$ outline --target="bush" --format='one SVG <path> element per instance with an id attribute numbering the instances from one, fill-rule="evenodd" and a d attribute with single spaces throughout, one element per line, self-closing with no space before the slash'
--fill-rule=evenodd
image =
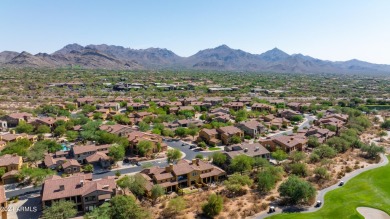
<path id="1" fill-rule="evenodd" d="M 211 194 L 208 199 L 207 203 L 206 203 L 202 206 L 202 210 L 205 215 L 212 218 L 213 217 L 217 215 L 222 211 L 223 205 L 223 198 L 220 196 L 215 194 Z"/>

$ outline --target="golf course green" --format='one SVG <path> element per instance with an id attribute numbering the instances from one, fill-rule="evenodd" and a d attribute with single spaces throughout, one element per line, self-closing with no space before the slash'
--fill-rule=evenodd
<path id="1" fill-rule="evenodd" d="M 348 181 L 344 186 L 329 192 L 325 196 L 324 206 L 318 211 L 310 213 L 287 213 L 275 215 L 267 218 L 273 219 L 277 219 L 281 218 L 286 219 L 313 219 L 317 218 L 326 219 L 359 219 L 364 217 L 359 214 L 356 209 L 358 207 L 369 207 L 381 210 L 390 215 L 390 163 L 384 166 L 364 172 Z"/>

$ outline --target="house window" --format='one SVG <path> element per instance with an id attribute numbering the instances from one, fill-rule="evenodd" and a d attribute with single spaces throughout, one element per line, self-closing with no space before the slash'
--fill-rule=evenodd
<path id="1" fill-rule="evenodd" d="M 193 171 L 192 176 L 196 176 L 197 174 L 198 173 L 194 172 Z"/>

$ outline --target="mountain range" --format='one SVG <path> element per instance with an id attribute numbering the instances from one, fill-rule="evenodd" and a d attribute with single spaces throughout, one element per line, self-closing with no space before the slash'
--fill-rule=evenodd
<path id="1" fill-rule="evenodd" d="M 300 54 L 294 54 L 290 55 L 277 48 L 268 51 L 261 54 L 253 54 L 223 45 L 214 48 L 202 50 L 191 56 L 187 57 L 180 57 L 170 50 L 158 48 L 138 49 L 125 48 L 121 46 L 105 45 L 91 45 L 83 46 L 76 44 L 70 44 L 51 54 L 39 53 L 34 55 L 27 52 L 23 52 L 19 53 L 10 51 L 4 51 L 0 53 L 0 67 L 7 68 L 60 68 L 76 66 L 88 69 L 138 70 L 149 69 L 203 70 L 218 71 L 271 72 L 304 73 L 390 73 L 390 65 L 376 64 L 366 62 L 354 59 L 347 61 L 337 61 L 337 62 L 322 60 Z"/>

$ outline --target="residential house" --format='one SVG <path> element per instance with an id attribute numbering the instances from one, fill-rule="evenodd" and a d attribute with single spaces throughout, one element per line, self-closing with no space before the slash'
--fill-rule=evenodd
<path id="1" fill-rule="evenodd" d="M 115 134 L 119 136 L 127 136 L 127 134 L 133 131 L 135 131 L 131 126 L 121 125 L 120 124 L 110 125 L 109 125 L 104 124 L 99 127 L 100 130 L 108 132 L 112 134 Z"/>
<path id="2" fill-rule="evenodd" d="M 283 109 L 278 111 L 278 116 L 282 117 L 283 118 L 289 119 L 289 121 L 292 117 L 302 115 L 300 112 L 295 111 L 288 109 Z"/>
<path id="3" fill-rule="evenodd" d="M 0 168 L 4 168 L 6 173 L 2 176 L 2 178 L 3 184 L 7 184 L 16 182 L 17 180 L 16 176 L 21 167 L 23 163 L 22 157 L 15 154 L 11 155 L 10 154 L 6 154 L 2 156 L 0 156 Z"/>
<path id="4" fill-rule="evenodd" d="M 205 97 L 203 102 L 208 103 L 212 104 L 211 105 L 211 106 L 215 106 L 223 103 L 223 99 L 220 97 Z"/>
<path id="5" fill-rule="evenodd" d="M 245 155 L 251 157 L 259 157 L 269 159 L 270 157 L 270 152 L 263 146 L 259 143 L 255 143 L 251 144 L 247 143 L 240 143 L 242 144 L 238 144 L 227 146 L 225 146 L 225 150 L 224 154 L 226 155 L 229 160 L 232 159 L 238 155 Z"/>
<path id="6" fill-rule="evenodd" d="M 242 102 L 232 102 L 225 104 L 224 107 L 229 107 L 227 108 L 232 109 L 236 111 L 244 109 L 244 103 Z"/>
<path id="7" fill-rule="evenodd" d="M 99 111 L 99 109 L 107 109 L 111 112 L 118 112 L 120 109 L 120 104 L 116 102 L 105 102 L 107 103 L 97 104 L 96 103 L 96 107 Z"/>
<path id="8" fill-rule="evenodd" d="M 141 141 L 149 141 L 153 143 L 153 147 L 152 152 L 155 153 L 159 152 L 158 147 L 159 144 L 161 148 L 159 149 L 162 151 L 166 151 L 167 149 L 167 145 L 163 142 L 162 141 L 162 137 L 159 135 L 146 133 L 144 132 L 136 131 L 131 133 L 130 132 L 127 136 L 128 141 L 129 139 L 129 146 L 131 153 L 138 153 L 137 146 L 137 144 Z"/>
<path id="9" fill-rule="evenodd" d="M 41 195 L 43 208 L 51 207 L 54 202 L 62 200 L 71 201 L 75 203 L 77 211 L 82 212 L 87 212 L 92 210 L 109 200 L 114 196 L 119 193 L 119 189 L 116 184 L 114 177 L 105 177 L 101 179 L 91 181 L 90 178 L 92 177 L 87 174 L 78 174 L 66 178 L 62 178 L 58 176 L 53 176 L 45 180 L 42 189 Z"/>
<path id="10" fill-rule="evenodd" d="M 312 136 L 316 137 L 318 139 L 319 143 L 323 143 L 330 138 L 336 135 L 336 133 L 327 129 L 325 129 L 318 127 L 311 127 L 305 134 L 305 136 L 309 137 Z"/>
<path id="11" fill-rule="evenodd" d="M 77 97 L 76 102 L 78 106 L 78 107 L 88 104 L 93 104 L 95 101 L 96 100 L 92 97 L 84 97 L 82 98 L 78 98 Z"/>
<path id="12" fill-rule="evenodd" d="M 255 103 L 251 106 L 251 110 L 254 111 L 266 111 L 270 112 L 274 110 L 275 108 L 276 107 L 267 104 L 259 103 Z"/>
<path id="13" fill-rule="evenodd" d="M 16 127 L 19 123 L 19 122 L 23 121 L 28 122 L 32 116 L 32 114 L 28 113 L 11 113 L 13 114 L 6 115 L 2 117 L 2 120 L 6 121 L 9 128 L 10 127 Z"/>
<path id="14" fill-rule="evenodd" d="M 135 110 L 140 110 L 147 109 L 149 106 L 150 105 L 146 103 L 142 103 L 130 102 L 132 103 L 127 103 L 127 107 L 131 107 Z"/>
<path id="15" fill-rule="evenodd" d="M 36 142 L 38 138 L 38 136 L 36 135 L 29 135 L 24 133 L 20 134 L 15 134 L 14 130 L 11 130 L 11 133 L 4 134 L 0 135 L 0 141 L 2 141 L 7 143 L 11 142 L 15 142 L 21 139 L 27 139 L 31 141 L 32 142 Z"/>
<path id="16" fill-rule="evenodd" d="M 249 106 L 252 100 L 252 98 L 250 97 L 240 97 L 238 100 L 238 102 L 242 102 L 244 105 Z"/>
<path id="17" fill-rule="evenodd" d="M 51 154 L 46 154 L 44 158 L 43 162 L 46 168 L 48 168 L 54 170 L 58 169 L 65 161 L 66 163 L 66 157 L 55 157 L 55 155 Z"/>
<path id="18" fill-rule="evenodd" d="M 80 163 L 86 163 L 86 158 L 97 152 L 97 149 L 95 145 L 86 145 L 82 146 L 76 146 L 72 147 L 71 152 L 74 158 L 75 159 Z"/>
<path id="19" fill-rule="evenodd" d="M 199 135 L 197 139 L 198 142 L 204 141 L 206 144 L 211 145 L 216 145 L 220 143 L 221 141 L 219 140 L 218 133 L 216 129 L 202 129 L 199 133 Z"/>
<path id="20" fill-rule="evenodd" d="M 217 129 L 218 134 L 222 142 L 222 143 L 226 144 L 230 144 L 233 136 L 237 136 L 242 140 L 244 136 L 244 135 L 243 131 L 242 131 L 236 127 L 232 126 L 227 126 L 225 127 L 221 127 Z"/>
<path id="21" fill-rule="evenodd" d="M 192 161 L 182 160 L 178 161 L 177 164 L 171 164 L 164 168 L 156 166 L 142 170 L 140 174 L 147 180 L 145 190 L 150 193 L 152 186 L 157 184 L 165 188 L 167 192 L 170 191 L 177 191 L 178 189 L 193 186 L 201 187 L 202 186 L 207 186 L 207 184 L 212 182 L 216 182 L 220 180 L 227 175 L 226 174 L 225 171 L 205 161 L 198 159 L 193 159 Z"/>
<path id="22" fill-rule="evenodd" d="M 71 159 L 67 159 L 69 160 L 64 160 L 66 161 L 61 164 L 63 165 L 61 165 L 64 172 L 64 173 L 68 174 L 79 173 L 81 170 L 81 166 L 77 160 Z"/>
<path id="23" fill-rule="evenodd" d="M 272 151 L 275 151 L 278 147 L 287 152 L 288 153 L 292 151 L 298 150 L 301 151 L 307 146 L 307 138 L 303 136 L 297 135 L 287 135 L 289 136 L 284 135 L 280 135 L 278 136 L 268 137 L 265 139 L 260 139 L 259 142 L 261 144 Z"/>
<path id="24" fill-rule="evenodd" d="M 241 122 L 236 124 L 237 127 L 243 131 L 245 135 L 248 135 L 253 138 L 257 137 L 257 135 L 258 135 L 265 132 L 266 130 L 265 126 L 261 123 L 255 120 L 250 120 L 252 121 L 245 122 Z"/>

